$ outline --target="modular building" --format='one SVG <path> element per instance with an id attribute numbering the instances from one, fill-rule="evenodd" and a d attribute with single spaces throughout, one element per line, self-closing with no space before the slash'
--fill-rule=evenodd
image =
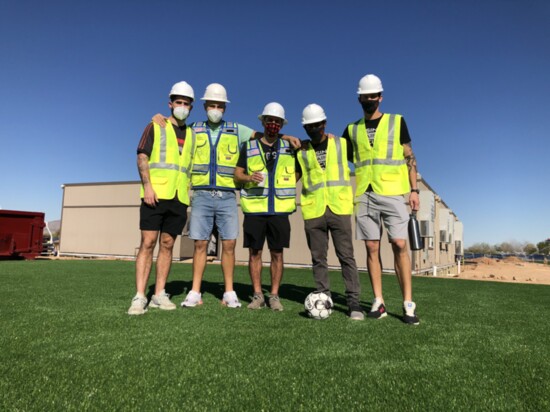
<path id="1" fill-rule="evenodd" d="M 60 255 L 135 258 L 140 244 L 139 217 L 140 197 L 140 181 L 130 181 L 128 182 L 114 182 L 71 184 L 63 184 L 63 197 L 60 245 Z M 463 224 L 419 174 L 418 186 L 420 190 L 421 207 L 417 214 L 424 243 L 423 250 L 410 252 L 414 273 L 450 273 L 458 258 L 462 255 L 463 235 Z M 291 230 L 290 248 L 284 251 L 284 260 L 286 265 L 311 266 L 311 259 L 304 230 L 304 225 L 300 207 L 300 196 L 297 200 L 297 211 L 290 216 Z M 175 260 L 183 260 L 191 258 L 193 253 L 193 241 L 189 239 L 186 226 L 182 235 L 177 238 L 173 255 Z M 391 246 L 384 229 L 381 245 L 381 255 L 382 265 L 385 272 L 393 272 L 394 268 Z M 354 250 L 357 263 L 359 269 L 366 270 L 366 249 L 363 241 L 354 240 Z M 241 229 L 236 248 L 236 259 L 238 263 L 248 264 L 248 250 L 242 247 L 243 241 Z M 330 267 L 337 268 L 339 263 L 331 243 L 329 250 L 328 262 Z M 270 257 L 266 244 L 264 248 L 263 261 L 268 264 Z M 243 215 L 239 207 L 239 223 L 242 228 Z M 221 250 L 217 250 L 214 254 L 217 259 L 221 259 Z M 301 183 L 298 182 L 297 193 L 301 192 Z"/>

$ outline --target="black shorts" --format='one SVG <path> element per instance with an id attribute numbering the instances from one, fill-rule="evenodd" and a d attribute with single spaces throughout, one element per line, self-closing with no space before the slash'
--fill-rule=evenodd
<path id="1" fill-rule="evenodd" d="M 290 235 L 291 229 L 288 215 L 249 215 L 245 214 L 243 226 L 244 238 L 243 247 L 258 250 L 262 250 L 267 236 L 268 248 L 271 250 L 281 250 L 289 247 Z"/>
<path id="2" fill-rule="evenodd" d="M 140 210 L 140 230 L 160 231 L 175 236 L 182 234 L 184 228 L 187 221 L 187 210 L 188 206 L 180 202 L 177 198 L 169 200 L 159 200 L 155 208 L 144 203 L 142 198 Z"/>

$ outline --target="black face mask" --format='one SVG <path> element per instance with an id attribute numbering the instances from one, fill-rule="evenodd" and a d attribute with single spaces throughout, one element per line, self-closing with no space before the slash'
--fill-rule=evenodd
<path id="1" fill-rule="evenodd" d="M 377 109 L 379 105 L 379 101 L 377 100 L 369 100 L 365 101 L 362 101 L 361 104 L 364 112 L 370 114 L 374 113 Z"/>
<path id="2" fill-rule="evenodd" d="M 306 129 L 306 133 L 310 138 L 313 144 L 315 144 L 320 143 L 324 135 L 325 130 L 325 126 L 320 126 L 316 128 L 314 128 Z"/>

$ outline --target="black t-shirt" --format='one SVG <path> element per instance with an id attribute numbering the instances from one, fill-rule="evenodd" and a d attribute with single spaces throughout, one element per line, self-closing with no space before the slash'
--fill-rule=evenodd
<path id="1" fill-rule="evenodd" d="M 322 142 L 316 145 L 311 142 L 309 142 L 312 148 L 314 149 L 317 160 L 322 169 L 326 169 L 326 160 L 328 144 L 328 138 Z M 302 171 L 301 166 L 297 161 L 296 163 L 296 171 L 302 175 Z M 300 152 L 299 150 L 296 157 L 300 156 Z"/>
<path id="2" fill-rule="evenodd" d="M 139 142 L 137 150 L 137 154 L 141 153 L 145 154 L 149 157 L 151 156 L 154 140 L 154 130 L 153 123 L 149 123 L 146 127 Z M 181 155 L 181 153 L 184 145 L 186 134 L 187 125 L 180 126 L 172 124 L 174 130 L 178 141 L 179 150 Z"/>
<path id="3" fill-rule="evenodd" d="M 279 134 L 279 137 L 272 146 L 265 144 L 261 139 L 257 140 L 260 144 L 264 154 L 265 158 L 264 158 L 267 170 L 271 173 L 277 157 L 279 149 L 279 145 L 282 135 L 283 134 Z M 239 158 L 237 163 L 237 167 L 242 167 L 246 172 L 247 168 L 247 145 L 243 145 L 243 146 L 240 152 Z"/>
<path id="4" fill-rule="evenodd" d="M 365 120 L 365 125 L 370 142 L 372 147 L 374 141 L 374 137 L 378 126 L 382 117 L 370 120 Z M 401 117 L 400 141 L 401 145 L 403 145 L 411 142 L 411 140 L 407 125 L 403 117 Z M 354 161 L 353 154 L 353 145 L 350 138 L 347 126 L 341 136 L 347 140 L 347 155 L 348 161 L 352 162 Z"/>

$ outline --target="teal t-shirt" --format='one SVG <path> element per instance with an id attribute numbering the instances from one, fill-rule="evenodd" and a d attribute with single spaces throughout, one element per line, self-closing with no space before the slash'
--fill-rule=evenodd
<path id="1" fill-rule="evenodd" d="M 241 147 L 249 141 L 252 135 L 256 131 L 244 125 L 236 123 L 238 132 L 239 146 Z M 220 130 L 219 130 L 223 122 L 215 124 L 209 121 L 208 120 L 207 124 L 210 131 L 210 135 L 212 140 L 212 144 L 215 145 L 217 141 L 219 134 Z"/>

